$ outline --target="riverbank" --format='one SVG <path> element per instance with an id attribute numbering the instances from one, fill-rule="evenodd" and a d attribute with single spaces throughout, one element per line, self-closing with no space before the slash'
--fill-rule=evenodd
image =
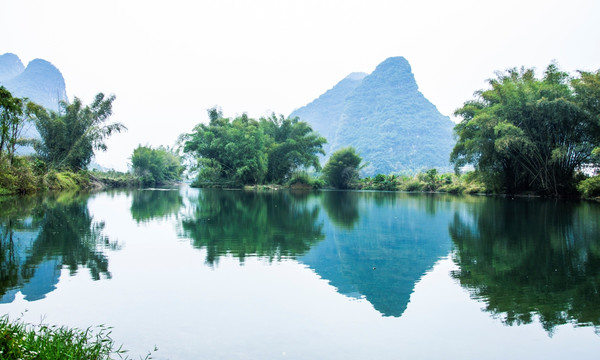
<path id="1" fill-rule="evenodd" d="M 86 191 L 119 188 L 132 188 L 145 186 L 168 185 L 164 184 L 145 183 L 142 178 L 130 173 L 111 170 L 103 172 L 95 170 L 87 170 L 75 171 L 47 169 L 45 163 L 26 157 L 16 157 L 10 166 L 5 162 L 0 162 L 0 195 L 22 195 L 52 191 Z"/>
<path id="2" fill-rule="evenodd" d="M 0 195 L 21 195 L 51 191 L 95 191 L 104 189 L 123 188 L 135 188 L 170 184 L 147 184 L 140 177 L 128 172 L 85 170 L 76 172 L 66 171 L 47 170 L 44 165 L 26 157 L 16 157 L 12 165 L 0 164 Z M 432 193 L 467 194 L 492 194 L 510 196 L 522 196 L 527 197 L 544 195 L 531 193 L 511 194 L 494 193 L 475 177 L 473 172 L 461 175 L 449 174 L 439 174 L 433 169 L 426 172 L 417 174 L 413 176 L 403 175 L 387 175 L 379 174 L 373 177 L 362 178 L 349 184 L 348 190 L 400 191 L 407 192 Z M 191 187 L 210 188 L 235 188 L 250 191 L 276 191 L 285 189 L 300 190 L 328 189 L 322 179 L 311 177 L 303 173 L 302 176 L 294 176 L 286 185 L 272 184 L 250 185 L 241 186 L 237 184 L 225 183 L 201 183 L 197 181 L 193 183 Z M 572 198 L 577 198 L 600 201 L 600 175 L 582 180 L 577 187 L 578 193 L 572 195 Z"/>
<path id="3" fill-rule="evenodd" d="M 81 171 L 77 172 L 67 171 L 46 170 L 44 164 L 39 163 L 23 157 L 16 157 L 10 166 L 3 161 L 0 165 L 0 195 L 21 195 L 47 191 L 80 190 L 93 188 L 93 183 L 88 171 Z"/>

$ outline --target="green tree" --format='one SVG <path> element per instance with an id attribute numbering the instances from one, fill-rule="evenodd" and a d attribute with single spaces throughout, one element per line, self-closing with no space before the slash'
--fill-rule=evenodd
<path id="1" fill-rule="evenodd" d="M 596 124 L 600 124 L 600 70 L 593 72 L 587 72 L 579 71 L 580 77 L 573 80 L 572 84 L 574 88 L 576 101 L 587 114 Z M 596 147 L 592 153 L 592 160 L 597 166 L 600 162 L 600 131 L 593 134 L 596 138 L 595 143 Z"/>
<path id="2" fill-rule="evenodd" d="M 320 166 L 317 154 L 323 154 L 322 146 L 326 140 L 313 132 L 309 125 L 296 119 L 288 119 L 276 115 L 258 120 L 249 118 L 246 114 L 233 119 L 225 118 L 217 108 L 209 109 L 210 124 L 198 124 L 192 133 L 183 135 L 184 152 L 197 158 L 199 170 L 198 183 L 207 182 L 235 185 L 252 184 L 260 184 L 265 181 L 281 183 L 287 180 L 295 170 L 301 167 L 313 167 L 318 170 Z"/>
<path id="3" fill-rule="evenodd" d="M 317 171 L 321 170 L 318 154 L 326 155 L 322 147 L 327 141 L 312 129 L 306 122 L 300 121 L 298 117 L 292 118 L 284 118 L 282 114 L 278 117 L 274 114 L 268 118 L 260 118 L 260 124 L 265 134 L 269 137 L 268 154 L 268 169 L 266 179 L 267 182 L 276 183 L 282 183 L 290 179 L 293 173 L 301 167 L 312 167 Z"/>
<path id="4" fill-rule="evenodd" d="M 131 159 L 132 168 L 135 174 L 140 177 L 145 185 L 156 184 L 163 184 L 181 180 L 184 168 L 181 162 L 181 157 L 172 150 L 161 146 L 155 149 L 151 147 L 139 145 L 133 152 Z"/>
<path id="5" fill-rule="evenodd" d="M 42 140 L 34 143 L 34 148 L 40 157 L 52 167 L 57 168 L 68 168 L 74 170 L 85 169 L 89 164 L 96 150 L 106 151 L 107 147 L 105 143 L 106 139 L 115 132 L 120 132 L 127 129 L 122 123 L 105 124 L 112 113 L 112 104 L 115 98 L 114 94 L 106 98 L 103 93 L 98 93 L 91 105 L 84 106 L 80 99 L 75 98 L 72 104 L 61 103 L 62 112 L 58 113 L 39 107 L 35 107 L 35 123 Z"/>
<path id="6" fill-rule="evenodd" d="M 198 124 L 192 133 L 183 136 L 184 146 L 184 152 L 189 153 L 198 158 L 199 171 L 198 182 L 207 182 L 232 183 L 238 185 L 253 183 L 261 183 L 265 177 L 267 170 L 267 155 L 264 150 L 265 146 L 265 137 L 257 121 L 250 118 L 245 114 L 232 120 L 228 118 L 224 118 L 221 112 L 214 108 L 209 110 L 210 124 Z"/>
<path id="7" fill-rule="evenodd" d="M 359 175 L 362 159 L 355 151 L 354 147 L 347 147 L 334 152 L 323 169 L 322 174 L 323 177 L 328 184 L 336 188 L 345 189 L 349 187 L 352 182 L 357 180 Z"/>
<path id="8" fill-rule="evenodd" d="M 597 139 L 599 122 L 581 105 L 586 102 L 593 103 L 594 99 L 582 92 L 576 92 L 573 85 L 578 83 L 552 63 L 546 70 L 542 79 L 537 79 L 533 69 L 512 69 L 489 80 L 490 88 L 476 92 L 478 98 L 467 102 L 454 113 L 464 119 L 454 128 L 458 139 L 450 158 L 456 169 L 467 164 L 472 164 L 488 188 L 511 193 L 522 191 L 532 191 L 555 196 L 568 194 L 574 190 L 574 171 L 583 164 L 590 161 L 593 145 Z M 582 78 L 579 83 L 580 87 L 590 83 Z"/>
<path id="9" fill-rule="evenodd" d="M 17 145 L 20 139 L 21 134 L 26 124 L 31 118 L 31 113 L 33 104 L 29 103 L 26 98 L 22 99 L 13 97 L 11 93 L 5 88 L 0 86 L 0 160 L 6 155 L 10 164 L 12 164 Z"/>

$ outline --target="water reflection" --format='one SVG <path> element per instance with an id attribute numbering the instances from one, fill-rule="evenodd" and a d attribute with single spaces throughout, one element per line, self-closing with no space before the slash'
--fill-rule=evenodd
<path id="1" fill-rule="evenodd" d="M 452 275 L 476 298 L 485 302 L 488 311 L 510 325 L 529 323 L 538 317 L 544 328 L 551 334 L 556 326 L 567 323 L 600 327 L 600 232 L 600 214 L 598 204 L 532 200 L 482 199 L 470 206 L 467 212 L 457 213 L 448 230 L 456 247 L 455 261 L 461 268 Z"/>
<path id="2" fill-rule="evenodd" d="M 359 218 L 358 205 L 358 201 L 361 194 L 357 192 L 337 191 L 328 191 L 322 193 L 322 199 L 321 203 L 327 214 L 330 221 L 340 227 L 348 229 L 352 229 Z"/>
<path id="3" fill-rule="evenodd" d="M 88 197 L 71 194 L 62 194 L 58 196 L 43 198 L 8 198 L 2 199 L 0 215 L 0 303 L 12 302 L 17 292 L 21 291 L 27 301 L 41 300 L 46 294 L 55 289 L 62 269 L 66 268 L 73 274 L 82 266 L 88 268 L 93 279 L 97 280 L 103 277 L 111 278 L 106 257 L 98 248 L 102 247 L 117 248 L 116 244 L 110 242 L 108 238 L 102 235 L 103 223 L 94 221 L 87 208 Z"/>
<path id="4" fill-rule="evenodd" d="M 178 189 L 140 189 L 132 192 L 132 202 L 130 210 L 133 219 L 138 223 L 160 218 L 165 218 L 169 216 L 176 216 L 179 212 L 183 205 L 183 197 Z"/>
<path id="5" fill-rule="evenodd" d="M 218 263 L 219 257 L 230 254 L 242 261 L 248 256 L 261 256 L 269 259 L 294 258 L 307 265 L 344 295 L 354 298 L 365 298 L 383 315 L 400 317 L 405 310 L 416 282 L 441 258 L 450 252 L 450 241 L 447 231 L 453 212 L 452 202 L 445 197 L 433 198 L 406 194 L 367 192 L 344 192 L 296 193 L 286 192 L 264 193 L 212 190 L 201 190 L 191 201 L 194 210 L 181 220 L 182 236 L 191 238 L 193 246 L 207 250 L 206 262 L 211 265 Z M 326 214 L 319 213 L 322 207 Z"/>
<path id="6" fill-rule="evenodd" d="M 196 197 L 189 200 L 193 207 L 192 214 L 183 218 L 181 222 L 182 235 L 191 239 L 193 246 L 207 251 L 206 262 L 212 265 L 218 262 L 220 256 L 231 254 L 242 262 L 248 256 L 266 257 L 271 260 L 298 256 L 308 251 L 312 245 L 323 239 L 322 223 L 319 219 L 319 208 L 311 199 L 311 193 L 297 194 L 285 192 L 261 193 L 204 189 Z"/>
<path id="7" fill-rule="evenodd" d="M 299 260 L 308 265 L 344 295 L 355 298 L 363 297 L 373 305 L 375 309 L 385 316 L 401 316 L 407 307 L 416 282 L 442 257 L 448 255 L 450 248 L 447 227 L 452 218 L 453 210 L 452 204 L 445 195 L 432 198 L 407 194 L 372 192 L 325 192 L 321 198 L 322 205 L 331 221 L 325 229 L 326 238 Z M 437 216 L 432 216 L 437 210 Z"/>

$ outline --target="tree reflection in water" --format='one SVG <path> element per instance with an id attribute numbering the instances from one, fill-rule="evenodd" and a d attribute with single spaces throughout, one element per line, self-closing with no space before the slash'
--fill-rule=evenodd
<path id="1" fill-rule="evenodd" d="M 310 193 L 271 192 L 246 192 L 211 189 L 204 189 L 198 193 L 197 198 L 191 200 L 193 208 L 191 215 L 183 218 L 181 224 L 183 236 L 191 239 L 193 246 L 207 251 L 206 262 L 212 265 L 218 262 L 220 256 L 230 254 L 242 262 L 249 255 L 267 258 L 271 261 L 303 254 L 314 244 L 323 239 L 322 224 L 319 220 L 319 207 L 311 199 Z"/>
<path id="2" fill-rule="evenodd" d="M 102 252 L 103 248 L 117 249 L 118 245 L 102 234 L 104 223 L 94 221 L 87 207 L 88 196 L 64 193 L 57 196 L 51 196 L 43 198 L 13 198 L 2 199 L 0 214 L 0 302 L 11 302 L 18 291 L 22 292 L 27 300 L 38 300 L 54 289 L 58 281 L 61 269 L 66 268 L 74 275 L 80 267 L 88 268 L 93 279 L 98 280 L 103 277 L 110 278 L 107 258 Z"/>
<path id="3" fill-rule="evenodd" d="M 169 216 L 177 216 L 183 205 L 183 199 L 179 189 L 140 189 L 132 192 L 133 197 L 130 211 L 133 218 L 137 223 L 146 222 L 159 218 L 165 218 Z"/>
<path id="4" fill-rule="evenodd" d="M 510 325 L 530 323 L 537 317 L 548 333 L 552 334 L 556 326 L 567 323 L 579 325 L 592 325 L 600 330 L 600 207 L 593 203 L 532 200 L 508 200 L 489 198 L 472 204 L 467 212 L 457 213 L 449 228 L 450 235 L 456 247 L 455 260 L 461 269 L 452 274 L 474 297 L 486 302 L 486 310 Z"/>

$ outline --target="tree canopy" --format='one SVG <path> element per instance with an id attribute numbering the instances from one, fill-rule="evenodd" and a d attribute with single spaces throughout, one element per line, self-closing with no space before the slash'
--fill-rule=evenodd
<path id="1" fill-rule="evenodd" d="M 209 110 L 210 124 L 200 124 L 195 127 L 193 133 L 183 135 L 184 152 L 195 156 L 198 161 L 199 171 L 198 182 L 229 183 L 233 185 L 250 184 L 260 184 L 264 182 L 281 183 L 289 179 L 293 171 L 302 167 L 313 167 L 318 170 L 320 166 L 317 155 L 324 153 L 322 147 L 326 140 L 314 132 L 309 125 L 295 118 L 290 119 L 275 115 L 257 120 L 250 118 L 245 114 L 233 119 L 223 117 L 222 112 L 214 108 Z"/>
<path id="2" fill-rule="evenodd" d="M 104 94 L 98 93 L 91 105 L 85 105 L 76 97 L 71 105 L 61 101 L 61 112 L 49 111 L 41 107 L 35 108 L 35 124 L 42 139 L 34 143 L 34 148 L 40 157 L 50 166 L 56 168 L 65 168 L 76 170 L 87 168 L 96 150 L 106 151 L 105 139 L 114 133 L 126 130 L 125 126 L 120 123 L 104 124 L 112 114 L 112 104 L 115 99 L 114 95 L 105 98 Z"/>
<path id="3" fill-rule="evenodd" d="M 348 188 L 351 182 L 357 180 L 359 175 L 359 170 L 361 165 L 362 159 L 355 151 L 354 147 L 347 147 L 334 152 L 323 169 L 322 173 L 323 177 L 328 184 L 339 189 L 344 189 Z"/>
<path id="4" fill-rule="evenodd" d="M 302 167 L 312 167 L 319 172 L 321 168 L 317 154 L 326 155 L 322 147 L 327 141 L 318 134 L 305 122 L 301 121 L 297 118 L 284 118 L 282 114 L 278 117 L 273 114 L 270 118 L 260 118 L 260 124 L 268 138 L 267 144 L 268 160 L 268 166 L 266 180 L 268 182 L 280 182 L 289 179 L 293 171 Z"/>
<path id="5" fill-rule="evenodd" d="M 133 152 L 131 159 L 132 169 L 135 175 L 139 176 L 145 185 L 154 184 L 163 184 L 181 180 L 184 168 L 181 162 L 181 158 L 176 152 L 171 149 L 163 147 L 154 148 L 147 146 L 143 146 L 139 145 Z"/>
<path id="6" fill-rule="evenodd" d="M 20 139 L 21 134 L 26 124 L 31 119 L 31 111 L 33 104 L 29 102 L 26 98 L 19 98 L 15 97 L 4 87 L 0 85 L 0 159 L 6 156 L 11 164 L 15 155 L 16 147 Z"/>
<path id="7" fill-rule="evenodd" d="M 510 193 L 525 191 L 532 191 L 553 196 L 566 195 L 573 191 L 575 183 L 574 172 L 583 165 L 592 161 L 592 151 L 598 144 L 599 117 L 598 94 L 600 73 L 582 73 L 580 78 L 574 79 L 551 63 L 547 68 L 542 79 L 536 79 L 534 69 L 511 69 L 497 75 L 496 79 L 489 80 L 490 89 L 477 91 L 477 98 L 466 103 L 454 113 L 464 119 L 454 128 L 458 139 L 450 158 L 456 169 L 468 164 L 474 165 L 483 182 L 491 189 Z"/>

